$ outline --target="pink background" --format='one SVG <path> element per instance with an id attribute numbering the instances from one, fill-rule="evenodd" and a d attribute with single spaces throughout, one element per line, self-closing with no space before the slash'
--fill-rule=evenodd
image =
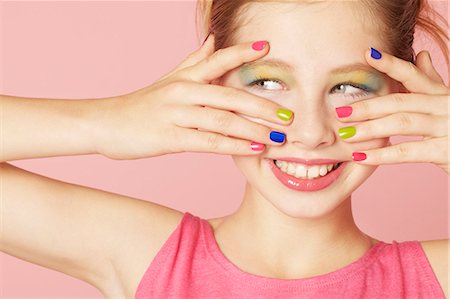
<path id="1" fill-rule="evenodd" d="M 150 84 L 174 67 L 186 56 L 197 48 L 200 42 L 195 32 L 195 1 L 97 2 L 10 2 L 0 3 L 1 37 L 1 70 L 0 93 L 19 96 L 74 99 L 107 97 L 126 93 Z M 230 156 L 195 153 L 183 153 L 133 161 L 114 161 L 99 155 L 60 157 L 15 161 L 10 164 L 56 179 L 156 202 L 183 211 L 189 211 L 204 218 L 219 217 L 233 212 L 240 204 L 245 182 L 244 177 L 235 166 Z M 448 238 L 448 177 L 442 170 L 432 164 L 420 163 L 381 166 L 353 195 L 355 217 L 360 228 L 371 236 L 385 241 Z M 84 282 L 63 274 L 0 253 L 1 273 L 0 297 L 5 298 L 15 297 L 102 298 L 100 292 Z M 443 78 L 448 81 L 441 53 L 426 38 L 415 45 L 416 52 L 429 48 Z M 448 1 L 432 1 L 448 19 Z M 414 138 L 394 137 L 393 143 Z"/>

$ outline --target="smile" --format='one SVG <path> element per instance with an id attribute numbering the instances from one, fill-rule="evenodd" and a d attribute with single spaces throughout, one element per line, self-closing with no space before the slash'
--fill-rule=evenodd
<path id="1" fill-rule="evenodd" d="M 293 162 L 281 161 L 270 159 L 266 159 L 268 164 L 276 178 L 284 185 L 289 188 L 298 191 L 317 191 L 326 188 L 339 178 L 340 175 L 348 163 L 348 161 L 339 162 L 334 164 L 311 165 L 307 165 Z"/>

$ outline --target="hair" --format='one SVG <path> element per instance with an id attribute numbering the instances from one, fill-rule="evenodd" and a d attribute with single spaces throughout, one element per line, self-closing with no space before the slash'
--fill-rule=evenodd
<path id="1" fill-rule="evenodd" d="M 361 4 L 368 8 L 368 12 L 374 21 L 380 31 L 389 53 L 397 57 L 415 64 L 416 55 L 413 45 L 416 28 L 431 36 L 434 41 L 438 44 L 445 58 L 450 82 L 450 67 L 448 43 L 450 40 L 448 33 L 449 27 L 448 21 L 432 7 L 429 4 L 427 0 L 379 0 L 375 1 L 371 0 L 360 0 Z M 213 33 L 215 37 L 215 49 L 225 48 L 233 44 L 234 33 L 241 24 L 241 18 L 244 5 L 256 2 L 264 2 L 264 0 L 198 0 L 197 5 L 197 26 L 200 18 L 204 35 Z M 443 24 L 439 25 L 438 19 Z"/>

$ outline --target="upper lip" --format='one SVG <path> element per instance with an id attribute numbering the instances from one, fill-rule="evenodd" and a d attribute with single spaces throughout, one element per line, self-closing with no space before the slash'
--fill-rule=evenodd
<path id="1" fill-rule="evenodd" d="M 335 164 L 344 161 L 341 161 L 333 159 L 306 159 L 291 157 L 280 157 L 278 158 L 272 158 L 275 160 L 280 160 L 282 161 L 293 162 L 308 165 L 318 165 L 331 164 Z"/>

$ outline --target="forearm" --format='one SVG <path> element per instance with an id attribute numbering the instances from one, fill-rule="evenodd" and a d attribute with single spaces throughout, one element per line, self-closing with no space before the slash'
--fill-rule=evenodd
<path id="1" fill-rule="evenodd" d="M 73 100 L 47 99 L 24 98 L 0 95 L 0 162 L 25 159 L 58 156 L 96 154 L 99 136 L 103 134 L 102 119 L 113 99 Z"/>

